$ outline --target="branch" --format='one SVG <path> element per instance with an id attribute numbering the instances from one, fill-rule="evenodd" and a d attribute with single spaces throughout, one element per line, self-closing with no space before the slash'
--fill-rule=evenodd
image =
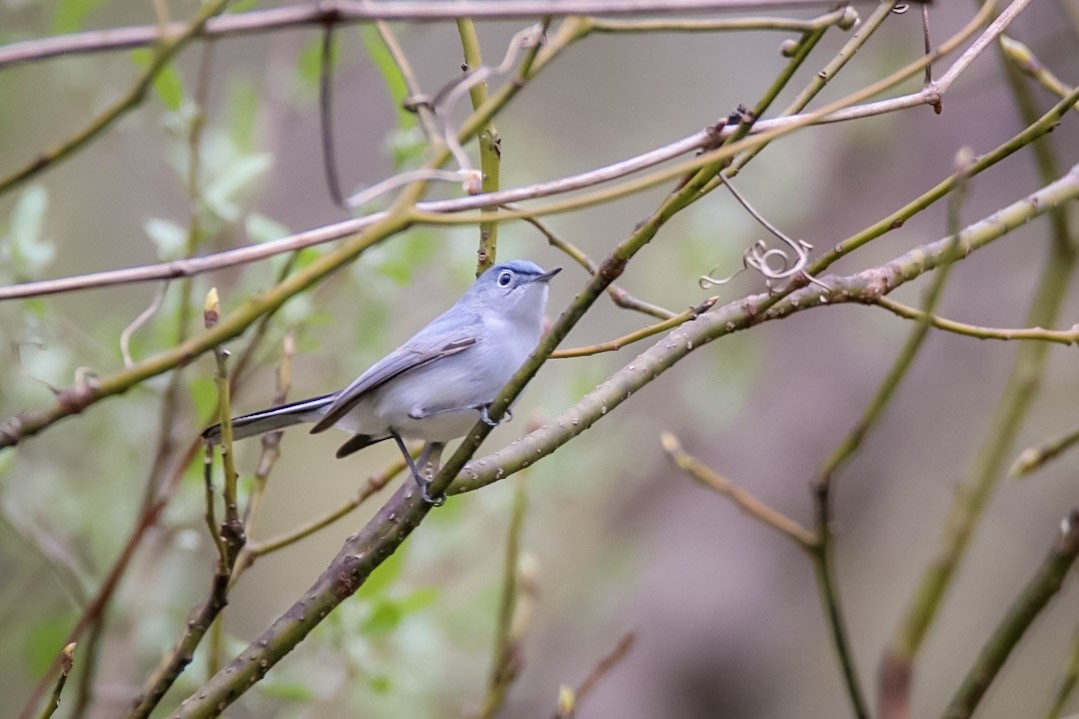
<path id="1" fill-rule="evenodd" d="M 986 644 L 944 713 L 945 719 L 966 719 L 971 716 L 1005 662 L 1030 626 L 1061 588 L 1065 577 L 1079 555 L 1079 510 L 1074 510 L 1062 521 L 1059 536 L 1037 572 L 1014 602 Z"/>

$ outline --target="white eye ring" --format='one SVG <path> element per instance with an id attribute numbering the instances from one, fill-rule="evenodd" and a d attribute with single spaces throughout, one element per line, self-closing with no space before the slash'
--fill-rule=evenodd
<path id="1" fill-rule="evenodd" d="M 503 271 L 499 276 L 497 280 L 499 286 L 504 287 L 508 287 L 512 280 L 512 273 L 508 271 Z"/>

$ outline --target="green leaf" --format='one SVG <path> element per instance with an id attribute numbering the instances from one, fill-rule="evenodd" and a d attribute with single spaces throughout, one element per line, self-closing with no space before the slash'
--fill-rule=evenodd
<path id="1" fill-rule="evenodd" d="M 244 191 L 261 175 L 265 173 L 272 165 L 272 157 L 268 154 L 263 153 L 243 156 L 230 163 L 225 169 L 206 186 L 204 198 L 210 208 L 221 218 L 233 222 L 239 218 L 240 210 L 234 201 Z"/>
<path id="2" fill-rule="evenodd" d="M 297 77 L 302 88 L 309 90 L 317 90 L 322 69 L 322 38 L 320 34 L 313 39 L 301 50 L 297 66 Z M 340 55 L 340 42 L 334 42 L 331 49 L 330 58 L 330 69 L 336 68 Z"/>
<path id="3" fill-rule="evenodd" d="M 173 221 L 161 218 L 149 218 L 144 225 L 144 231 L 156 246 L 158 258 L 163 261 L 169 261 L 178 259 L 184 256 L 188 238 L 188 231 L 183 227 Z"/>
<path id="4" fill-rule="evenodd" d="M 365 635 L 370 635 L 389 632 L 397 627 L 404 615 L 399 605 L 392 601 L 385 600 L 377 603 L 372 613 L 362 625 L 361 630 Z"/>
<path id="5" fill-rule="evenodd" d="M 103 0 L 60 0 L 54 11 L 52 25 L 54 34 L 72 33 L 81 29 L 86 16 L 103 4 Z"/>
<path id="6" fill-rule="evenodd" d="M 259 0 L 238 0 L 230 4 L 226 11 L 226 14 L 236 14 L 248 11 L 255 7 L 259 2 Z"/>
<path id="7" fill-rule="evenodd" d="M 375 569 L 367 580 L 359 589 L 355 596 L 366 599 L 374 598 L 384 593 L 400 575 L 404 567 L 404 547 L 402 546 L 389 556 Z"/>
<path id="8" fill-rule="evenodd" d="M 306 703 L 312 701 L 315 697 L 314 692 L 308 687 L 297 683 L 281 682 L 264 682 L 260 684 L 261 692 L 267 696 L 287 701 Z"/>
<path id="9" fill-rule="evenodd" d="M 419 589 L 400 601 L 398 605 L 402 612 L 407 615 L 421 610 L 435 603 L 438 596 L 438 588 L 433 586 Z"/>
<path id="10" fill-rule="evenodd" d="M 369 688 L 376 694 L 387 694 L 392 688 L 392 683 L 390 678 L 385 675 L 381 675 L 377 676 L 372 676 L 369 681 Z"/>
<path id="11" fill-rule="evenodd" d="M 174 66 L 170 64 L 158 70 L 153 81 L 153 89 L 167 108 L 172 111 L 179 110 L 184 94 L 182 81 Z M 141 48 L 131 51 L 131 57 L 136 66 L 145 71 L 151 66 L 154 56 L 153 50 Z"/>
<path id="12" fill-rule="evenodd" d="M 218 405 L 217 391 L 213 378 L 206 376 L 200 376 L 190 381 L 191 398 L 195 409 L 195 415 L 201 422 L 204 418 L 212 417 Z"/>
<path id="13" fill-rule="evenodd" d="M 400 129 L 409 129 L 417 126 L 417 119 L 415 115 L 402 107 L 410 94 L 405 79 L 393 57 L 374 25 L 366 24 L 361 27 L 361 38 L 369 58 L 379 73 L 394 105 L 397 117 L 397 124 Z"/>
<path id="14" fill-rule="evenodd" d="M 9 222 L 9 230 L 10 244 L 13 257 L 20 269 L 29 274 L 36 274 L 54 259 L 56 252 L 54 245 L 43 238 L 44 217 L 48 207 L 48 194 L 42 185 L 33 185 L 21 193 L 12 211 Z"/>
<path id="15" fill-rule="evenodd" d="M 260 96 L 253 84 L 247 77 L 234 82 L 231 87 L 229 99 L 229 134 L 237 148 L 248 151 L 253 147 Z"/>
<path id="16" fill-rule="evenodd" d="M 427 146 L 427 141 L 419 127 L 415 126 L 410 128 L 399 128 L 389 133 L 386 141 L 394 167 L 400 169 L 420 157 Z"/>

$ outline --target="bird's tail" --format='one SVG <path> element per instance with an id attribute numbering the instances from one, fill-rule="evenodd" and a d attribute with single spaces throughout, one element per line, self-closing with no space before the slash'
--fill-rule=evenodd
<path id="1" fill-rule="evenodd" d="M 300 423 L 314 421 L 321 416 L 319 411 L 330 404 L 336 396 L 335 392 L 257 412 L 232 419 L 233 440 L 238 440 L 272 431 L 279 430 Z M 215 424 L 202 432 L 202 438 L 213 444 L 220 442 L 221 436 L 221 424 Z"/>

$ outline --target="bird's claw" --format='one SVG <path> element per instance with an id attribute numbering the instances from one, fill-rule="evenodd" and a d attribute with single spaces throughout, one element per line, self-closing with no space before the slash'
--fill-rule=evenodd
<path id="1" fill-rule="evenodd" d="M 437 496 L 432 496 L 428 491 L 432 480 L 425 479 L 415 475 L 413 476 L 421 490 L 421 497 L 425 502 L 433 507 L 439 507 L 445 504 L 446 496 L 444 493 Z"/>
<path id="2" fill-rule="evenodd" d="M 481 418 L 484 423 L 493 428 L 498 426 L 503 422 L 509 422 L 513 420 L 513 413 L 508 407 L 504 412 L 502 420 L 497 421 L 491 418 L 489 412 L 490 404 L 485 404 L 478 407 L 481 413 Z"/>

